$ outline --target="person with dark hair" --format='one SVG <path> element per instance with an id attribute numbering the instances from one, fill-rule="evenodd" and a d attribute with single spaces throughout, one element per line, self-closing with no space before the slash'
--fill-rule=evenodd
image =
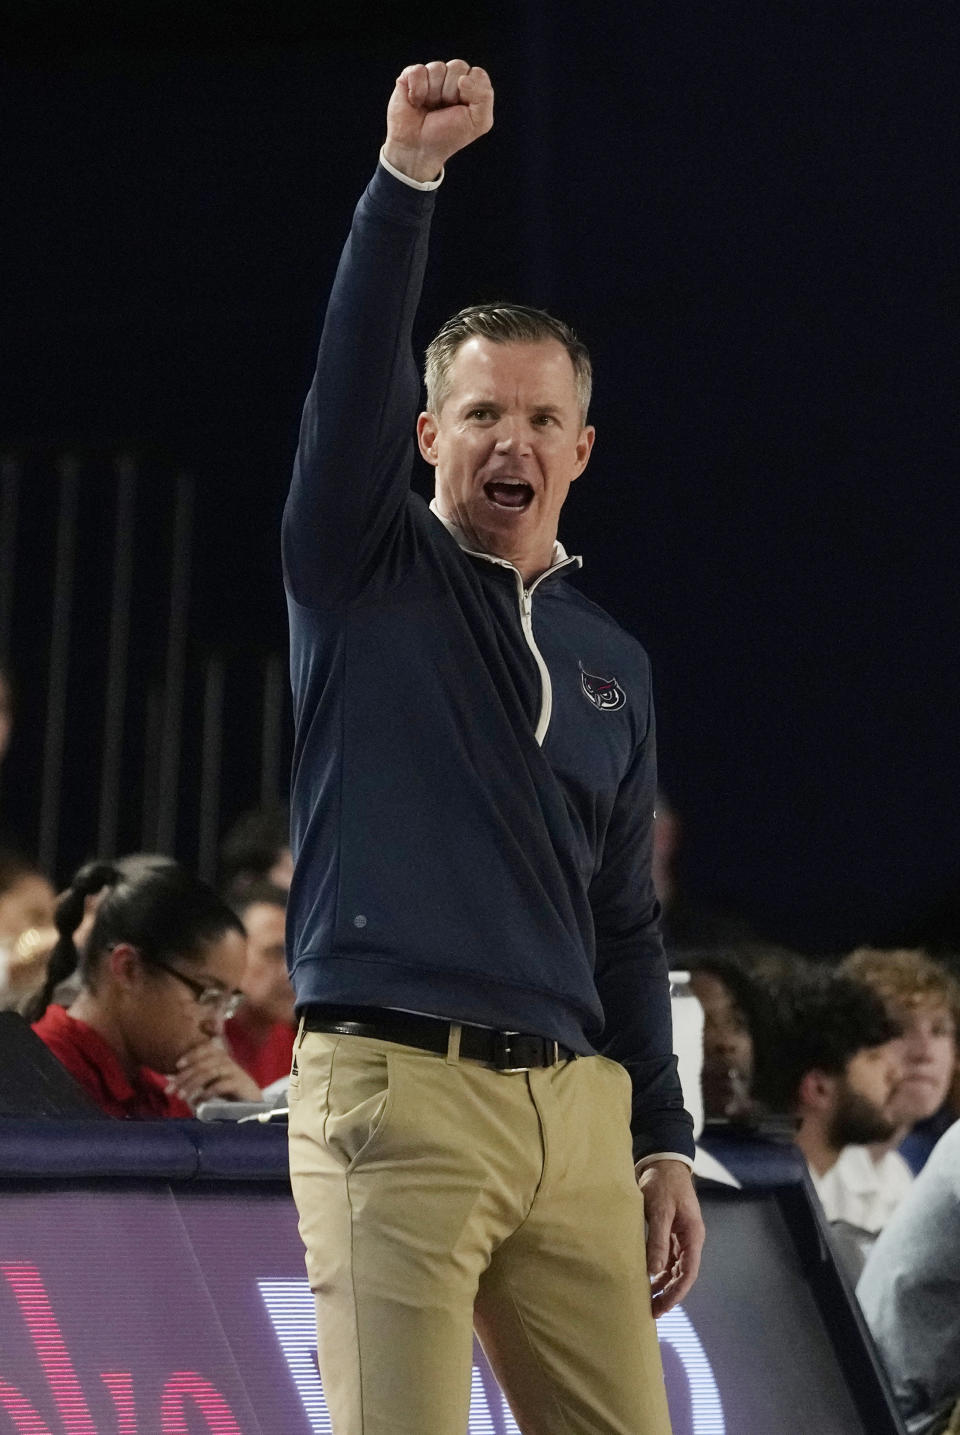
<path id="1" fill-rule="evenodd" d="M 703 1061 L 701 1076 L 704 1116 L 709 1121 L 747 1121 L 754 1115 L 756 1108 L 751 1092 L 757 1034 L 763 1030 L 762 993 L 750 972 L 733 952 L 724 950 L 684 950 L 673 954 L 672 966 L 690 972 L 690 988 L 704 1010 Z"/>
<path id="2" fill-rule="evenodd" d="M 144 1119 L 190 1115 L 198 1101 L 214 1096 L 257 1101 L 261 1091 L 228 1054 L 221 1041 L 222 1024 L 237 1005 L 246 956 L 243 924 L 212 889 L 172 861 L 141 860 L 129 865 L 95 862 L 82 867 L 56 905 L 57 940 L 51 954 L 46 981 L 27 1011 L 34 1030 L 95 1102 L 112 1117 Z M 81 987 L 69 1010 L 50 1002 L 55 989 L 77 968 Z M 89 933 L 78 952 L 73 937 L 84 918 L 88 898 L 99 896 Z"/>
<path id="3" fill-rule="evenodd" d="M 252 885 L 265 882 L 288 890 L 293 872 L 293 864 L 289 842 L 289 807 L 285 804 L 278 803 L 244 812 L 232 825 L 222 840 L 219 857 L 219 885 L 221 891 L 235 895 Z"/>
<path id="4" fill-rule="evenodd" d="M 301 1020 L 289 1090 L 291 1175 L 317 1308 L 319 1367 L 336 1435 L 450 1435 L 467 1427 L 474 1325 L 522 1430 L 663 1435 L 670 1426 L 654 1319 L 680 1300 L 696 1278 L 704 1232 L 690 1173 L 695 1150 L 672 1047 L 670 989 L 650 868 L 656 765 L 649 659 L 637 641 L 566 581 L 577 564 L 557 541 L 560 510 L 592 453 L 587 352 L 566 324 L 523 304 L 470 305 L 445 325 L 426 352 L 427 407 L 415 422 L 420 454 L 436 473 L 431 506 L 410 490 L 418 380 L 411 347 L 435 196 L 445 161 L 492 126 L 493 92 L 486 72 L 456 60 L 407 67 L 392 90 L 379 166 L 358 206 L 330 298 L 282 526 L 296 728 L 291 829 L 296 862 L 288 912 L 290 962 Z"/>
<path id="5" fill-rule="evenodd" d="M 247 933 L 247 962 L 241 986 L 244 1000 L 238 1011 L 225 1025 L 226 1046 L 238 1064 L 263 1088 L 289 1075 L 295 1034 L 294 995 L 286 965 L 285 931 L 288 894 L 283 888 L 267 883 L 259 883 L 246 888 L 230 904 L 243 923 Z"/>
<path id="6" fill-rule="evenodd" d="M 836 1163 L 845 1145 L 887 1140 L 895 1127 L 887 1113 L 887 1103 L 899 1077 L 899 1023 L 889 1015 L 881 999 L 865 984 L 829 969 L 812 968 L 792 973 L 767 986 L 772 999 L 766 1007 L 770 1029 L 765 1036 L 754 1076 L 754 1093 L 772 1112 L 793 1114 L 797 1122 L 796 1143 L 803 1153 L 828 1220 L 842 1220 L 859 1227 L 855 1214 L 844 1208 L 834 1189 Z"/>

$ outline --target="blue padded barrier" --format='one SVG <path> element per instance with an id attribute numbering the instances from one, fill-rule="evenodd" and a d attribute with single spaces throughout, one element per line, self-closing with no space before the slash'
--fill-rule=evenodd
<path id="1" fill-rule="evenodd" d="M 80 1119 L 10 1119 L 0 1120 L 0 1179 L 128 1178 L 161 1179 L 173 1182 L 216 1179 L 286 1181 L 288 1176 L 286 1126 L 203 1122 L 197 1121 L 117 1121 L 91 1122 Z"/>
<path id="2" fill-rule="evenodd" d="M 698 1140 L 700 1146 L 724 1165 L 731 1174 L 745 1187 L 766 1187 L 804 1183 L 807 1178 L 806 1162 L 799 1150 L 792 1142 L 767 1138 L 754 1133 L 740 1132 L 735 1127 L 722 1127 L 703 1132 Z"/>
<path id="3" fill-rule="evenodd" d="M 182 1180 L 196 1177 L 200 1163 L 197 1143 L 185 1129 L 201 1123 L 100 1121 L 55 1118 L 37 1119 L 8 1118 L 0 1121 L 0 1179 L 47 1178 L 131 1177 Z"/>
<path id="4" fill-rule="evenodd" d="M 198 1154 L 198 1179 L 256 1180 L 288 1180 L 287 1125 L 276 1122 L 265 1124 L 252 1122 L 241 1125 L 231 1122 L 179 1122 L 195 1140 Z"/>

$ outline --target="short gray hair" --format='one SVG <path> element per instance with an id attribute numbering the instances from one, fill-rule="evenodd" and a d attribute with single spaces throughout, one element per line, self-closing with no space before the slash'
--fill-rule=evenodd
<path id="1" fill-rule="evenodd" d="M 426 350 L 424 375 L 428 410 L 437 416 L 449 394 L 451 367 L 456 354 L 462 344 L 472 337 L 483 337 L 495 343 L 558 341 L 565 347 L 572 363 L 582 425 L 586 423 L 592 391 L 592 368 L 588 350 L 568 325 L 543 310 L 510 303 L 497 303 L 471 306 L 460 311 L 445 322 Z"/>

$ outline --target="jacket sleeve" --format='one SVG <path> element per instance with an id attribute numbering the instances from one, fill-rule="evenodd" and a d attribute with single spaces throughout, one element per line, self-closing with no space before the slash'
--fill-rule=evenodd
<path id="1" fill-rule="evenodd" d="M 633 1083 L 633 1132 L 635 1161 L 656 1152 L 675 1152 L 694 1157 L 693 1121 L 685 1110 L 673 1046 L 668 966 L 659 932 L 659 910 L 651 875 L 654 805 L 656 789 L 655 725 L 651 698 L 646 730 L 618 793 L 605 839 L 602 863 L 589 891 L 596 932 L 596 982 L 607 1023 L 599 1050 L 626 1067 Z"/>
<path id="2" fill-rule="evenodd" d="M 330 606 L 348 600 L 363 584 L 403 512 L 413 460 L 412 432 L 421 388 L 412 352 L 411 334 L 424 276 L 434 193 L 411 189 L 379 166 L 356 209 L 328 303 L 315 372 L 303 412 L 292 481 L 283 516 L 282 539 L 285 584 L 294 601 L 306 606 Z"/>

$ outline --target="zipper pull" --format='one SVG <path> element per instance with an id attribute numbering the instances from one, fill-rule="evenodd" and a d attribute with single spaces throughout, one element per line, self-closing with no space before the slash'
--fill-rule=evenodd
<path id="1" fill-rule="evenodd" d="M 523 586 L 521 594 L 521 607 L 523 616 L 529 619 L 532 614 L 532 598 L 528 589 Z"/>

